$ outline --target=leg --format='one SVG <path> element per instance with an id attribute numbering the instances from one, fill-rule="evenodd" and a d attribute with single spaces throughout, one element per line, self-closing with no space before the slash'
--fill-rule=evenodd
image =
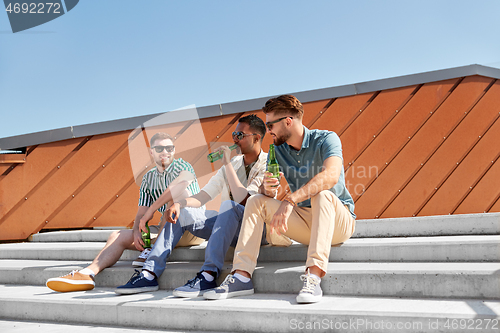
<path id="1" fill-rule="evenodd" d="M 96 257 L 91 264 L 87 268 L 92 270 L 96 275 L 102 270 L 115 264 L 119 259 L 123 253 L 124 249 L 136 249 L 133 245 L 133 231 L 129 229 L 126 230 L 114 231 L 109 237 L 105 246 Z"/>
<path id="2" fill-rule="evenodd" d="M 222 268 L 227 251 L 230 245 L 234 245 L 236 243 L 240 229 L 243 216 L 244 206 L 232 201 L 226 201 L 221 204 L 219 212 L 214 224 L 212 230 L 205 252 L 205 261 L 201 270 L 206 271 L 215 272 L 218 277 Z"/>
<path id="3" fill-rule="evenodd" d="M 105 246 L 96 257 L 91 264 L 85 269 L 89 269 L 95 274 L 97 274 L 104 269 L 115 264 L 119 259 L 126 248 L 135 249 L 133 245 L 133 230 L 122 230 L 120 231 L 116 231 L 111 234 Z M 55 291 L 61 292 L 82 291 L 93 289 L 95 285 L 94 276 L 77 271 L 73 271 L 66 275 L 61 277 L 47 279 L 46 286 Z"/>
<path id="4" fill-rule="evenodd" d="M 324 276 L 327 271 L 331 246 L 337 244 L 343 243 L 351 237 L 355 229 L 355 221 L 349 211 L 335 195 L 330 191 L 322 191 L 315 196 L 311 198 L 312 220 L 306 267 L 313 267 L 315 266 L 321 270 L 319 277 Z"/>
<path id="5" fill-rule="evenodd" d="M 155 243 L 148 258 L 144 264 L 142 274 L 136 273 L 132 277 L 126 284 L 118 287 L 114 290 L 118 294 L 132 294 L 149 291 L 153 291 L 158 289 L 158 284 L 157 280 L 166 268 L 166 261 L 186 230 L 197 236 L 206 234 L 209 238 L 210 231 L 206 231 L 206 224 L 207 216 L 215 216 L 216 212 L 206 210 L 202 208 L 192 208 L 188 207 L 181 209 L 179 218 L 176 223 L 166 223 Z"/>
<path id="6" fill-rule="evenodd" d="M 245 272 L 247 276 L 251 275 L 255 268 L 262 240 L 262 236 L 264 228 L 264 223 L 270 222 L 274 214 L 282 202 L 272 198 L 259 194 L 253 196 L 248 199 L 245 208 L 239 238 L 236 246 L 233 264 L 233 270 L 241 273 Z M 292 212 L 292 216 L 297 214 Z"/>
<path id="7" fill-rule="evenodd" d="M 216 212 L 210 211 L 205 211 L 204 209 L 188 207 L 181 209 L 179 218 L 176 224 L 166 223 L 156 241 L 148 258 L 143 267 L 144 269 L 149 271 L 158 277 L 162 274 L 166 266 L 166 262 L 172 251 L 178 243 L 185 231 L 188 231 L 197 237 L 208 238 L 211 232 L 205 230 L 205 222 L 207 219 L 207 215 L 212 216 L 216 214 Z"/>

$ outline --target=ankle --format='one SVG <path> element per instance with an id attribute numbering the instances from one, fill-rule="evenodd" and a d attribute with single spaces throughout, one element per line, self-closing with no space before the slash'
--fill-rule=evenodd
<path id="1" fill-rule="evenodd" d="M 247 278 L 251 278 L 251 276 L 248 272 L 241 270 L 235 270 L 233 275 L 238 274 Z"/>
<path id="2" fill-rule="evenodd" d="M 141 274 L 148 280 L 151 281 L 156 279 L 157 278 L 155 274 L 154 273 L 147 270 L 142 270 Z"/>

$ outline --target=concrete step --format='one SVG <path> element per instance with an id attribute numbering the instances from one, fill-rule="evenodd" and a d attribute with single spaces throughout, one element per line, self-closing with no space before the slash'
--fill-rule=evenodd
<path id="1" fill-rule="evenodd" d="M 28 332 L 45 333 L 87 333 L 91 332 L 108 333 L 183 333 L 187 332 L 192 333 L 202 333 L 203 331 L 172 330 L 131 328 L 103 325 L 94 325 L 86 323 L 76 324 L 63 324 L 55 322 L 51 323 L 46 321 L 6 320 L 0 320 L 0 332 L 5 333 L 24 333 Z"/>
<path id="2" fill-rule="evenodd" d="M 485 213 L 483 214 L 469 214 L 437 216 L 382 219 L 356 220 L 356 231 L 352 238 L 359 238 L 402 237 L 448 236 L 453 235 L 500 235 L 500 213 Z M 114 229 L 107 229 L 91 230 L 58 231 L 38 233 L 31 236 L 29 241 L 36 242 L 105 242 Z"/>
<path id="3" fill-rule="evenodd" d="M 490 299 L 500 299 L 500 263 L 330 263 L 328 273 L 322 280 L 322 288 L 325 295 L 341 295 L 407 297 L 475 298 Z M 29 260 L 0 260 L 0 284 L 44 285 L 48 278 L 65 275 L 74 269 L 81 269 L 91 262 Z M 257 292 L 266 293 L 297 293 L 303 285 L 299 278 L 305 269 L 304 262 L 281 262 L 277 263 L 259 263 L 252 279 Z M 160 289 L 171 290 L 182 285 L 201 269 L 202 262 L 170 262 L 159 280 Z M 135 271 L 130 261 L 122 261 L 98 274 L 96 278 L 96 286 L 101 287 L 115 287 L 125 284 Z M 230 272 L 231 266 L 229 263 L 224 269 L 218 283 Z"/>
<path id="4" fill-rule="evenodd" d="M 479 236 L 456 236 L 377 238 L 360 238 L 350 239 L 342 245 L 332 247 L 330 254 L 330 262 L 446 262 L 500 262 L 500 235 L 483 235 Z M 92 261 L 104 246 L 102 242 L 49 243 L 29 242 L 27 243 L 16 243 L 0 244 L 0 259 L 66 260 Z M 259 258 L 259 262 L 285 261 L 293 261 L 306 260 L 307 254 L 307 246 L 296 243 L 287 248 L 267 246 L 262 247 Z M 174 250 L 169 261 L 203 261 L 206 242 L 201 245 L 190 247 L 181 247 Z M 139 251 L 126 250 L 120 260 L 135 260 L 139 254 Z M 226 261 L 232 262 L 234 248 L 230 248 L 226 257 Z"/>
<path id="5" fill-rule="evenodd" d="M 472 331 L 479 329 L 483 332 L 498 332 L 500 315 L 500 301 L 487 301 L 480 299 L 411 299 L 368 297 L 325 296 L 321 302 L 315 304 L 301 305 L 296 304 L 294 294 L 259 294 L 219 301 L 207 301 L 201 298 L 193 299 L 181 299 L 173 297 L 170 291 L 160 291 L 135 295 L 117 296 L 112 289 L 100 288 L 85 292 L 67 293 L 55 293 L 43 287 L 31 287 L 15 285 L 0 285 L 0 317 L 12 320 L 50 321 L 61 323 L 74 323 L 145 329 L 190 330 L 244 332 L 328 332 L 336 331 L 347 332 L 440 332 L 451 331 L 466 332 L 468 327 Z"/>

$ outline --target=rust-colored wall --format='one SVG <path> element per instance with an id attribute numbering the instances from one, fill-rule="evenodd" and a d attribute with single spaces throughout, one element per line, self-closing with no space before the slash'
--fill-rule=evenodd
<path id="1" fill-rule="evenodd" d="M 347 186 L 356 203 L 356 213 L 360 219 L 487 212 L 500 212 L 500 82 L 487 77 L 472 76 L 463 78 L 306 103 L 303 123 L 310 128 L 328 129 L 338 133 L 342 139 Z M 113 133 L 44 144 L 28 148 L 25 163 L 14 163 L 9 159 L 0 160 L 0 240 L 24 239 L 43 229 L 61 229 L 106 226 L 131 226 L 136 213 L 140 176 L 152 166 L 146 154 L 131 166 L 129 143 L 134 140 L 145 147 L 145 142 L 157 131 L 165 131 L 175 137 L 177 156 L 191 162 L 202 187 L 220 166 L 220 162 L 210 165 L 205 156 L 215 146 L 229 142 L 238 118 L 245 114 L 256 113 L 265 120 L 264 114 L 259 110 L 154 127 L 144 130 Z M 272 139 L 267 135 L 262 146 L 266 152 Z M 211 209 L 217 209 L 220 201 L 216 200 L 207 206 Z"/>

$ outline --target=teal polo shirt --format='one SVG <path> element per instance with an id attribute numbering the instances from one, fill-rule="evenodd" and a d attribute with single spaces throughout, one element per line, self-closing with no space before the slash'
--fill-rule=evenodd
<path id="1" fill-rule="evenodd" d="M 294 192 L 303 186 L 311 179 L 322 170 L 324 160 L 332 156 L 339 156 L 343 161 L 341 142 L 339 136 L 334 132 L 323 130 L 310 130 L 304 126 L 304 137 L 301 148 L 298 152 L 286 143 L 275 147 L 276 157 L 284 176 L 287 181 L 292 192 Z M 356 218 L 354 211 L 354 202 L 345 185 L 345 179 L 344 170 L 342 167 L 340 176 L 336 185 L 328 190 L 335 194 L 345 206 L 347 205 L 352 216 Z M 311 207 L 310 198 L 296 205 L 303 207 Z"/>

